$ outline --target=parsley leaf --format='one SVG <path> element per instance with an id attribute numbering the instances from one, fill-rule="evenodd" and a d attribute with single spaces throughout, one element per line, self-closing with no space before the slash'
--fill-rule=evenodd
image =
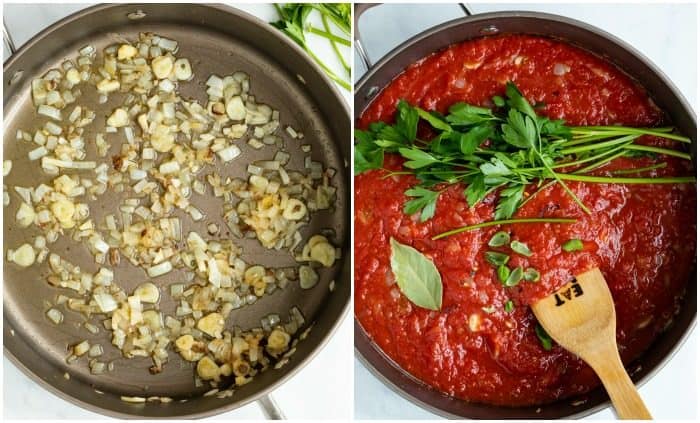
<path id="1" fill-rule="evenodd" d="M 411 169 L 417 169 L 425 167 L 435 163 L 439 163 L 439 160 L 429 153 L 418 149 L 399 148 L 399 153 L 405 158 L 410 159 L 404 163 L 404 166 Z"/>
<path id="2" fill-rule="evenodd" d="M 421 109 L 417 109 L 417 114 L 418 112 L 419 117 L 425 120 L 434 128 L 442 131 L 451 132 L 452 130 L 451 126 L 443 120 L 441 116 L 436 112 L 428 112 Z"/>
<path id="3" fill-rule="evenodd" d="M 531 104 L 524 97 L 520 91 L 514 83 L 509 81 L 506 85 L 506 95 L 508 99 L 506 103 L 512 108 L 530 117 L 533 121 L 537 119 L 537 116 Z"/>
<path id="4" fill-rule="evenodd" d="M 500 125 L 503 132 L 503 139 L 510 144 L 516 147 L 524 149 L 530 148 L 534 148 L 537 138 L 537 132 L 533 120 L 526 115 L 521 114 L 516 109 L 511 109 L 508 114 L 507 123 Z"/>
<path id="5" fill-rule="evenodd" d="M 433 217 L 436 209 L 437 200 L 441 192 L 437 191 L 432 191 L 418 186 L 405 191 L 404 194 L 409 197 L 417 197 L 405 203 L 404 208 L 404 213 L 410 215 L 411 215 L 422 209 L 420 221 L 424 222 Z"/>
<path id="6" fill-rule="evenodd" d="M 460 135 L 460 151 L 465 155 L 472 155 L 480 145 L 491 135 L 493 130 L 491 126 L 487 124 L 481 124 L 472 128 L 467 132 Z"/>
<path id="7" fill-rule="evenodd" d="M 419 117 L 417 109 L 409 105 L 405 100 L 400 100 L 397 106 L 398 113 L 395 126 L 397 131 L 401 133 L 406 140 L 412 142 L 416 139 L 417 127 Z"/>
<path id="8" fill-rule="evenodd" d="M 507 219 L 512 216 L 519 205 L 522 198 L 525 186 L 523 185 L 514 185 L 500 191 L 500 200 L 495 212 L 494 219 L 497 220 Z"/>
<path id="9" fill-rule="evenodd" d="M 446 119 L 450 124 L 460 126 L 465 126 L 482 123 L 488 121 L 496 119 L 491 110 L 491 109 L 474 106 L 464 103 L 456 103 L 449 108 L 449 113 Z"/>
<path id="10" fill-rule="evenodd" d="M 354 170 L 355 174 L 359 174 L 369 170 L 382 168 L 384 159 L 384 151 L 372 141 L 372 135 L 367 132 L 359 130 L 355 130 L 355 136 L 358 142 L 355 146 L 354 165 Z"/>
<path id="11" fill-rule="evenodd" d="M 470 207 L 474 207 L 478 203 L 486 196 L 487 192 L 484 182 L 484 178 L 481 174 L 473 178 L 471 182 L 465 190 L 464 194 Z"/>

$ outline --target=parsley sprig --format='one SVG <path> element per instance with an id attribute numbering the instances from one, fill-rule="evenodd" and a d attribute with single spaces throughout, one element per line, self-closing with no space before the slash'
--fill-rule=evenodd
<path id="1" fill-rule="evenodd" d="M 350 73 L 350 66 L 336 44 L 350 46 L 351 27 L 350 23 L 351 13 L 349 3 L 282 3 L 274 5 L 280 19 L 270 23 L 275 27 L 282 31 L 301 47 L 322 69 L 330 78 L 347 90 L 352 90 L 349 81 L 345 78 L 338 75 L 311 50 L 306 38 L 306 33 L 312 33 L 325 38 L 329 41 L 336 55 L 341 63 L 349 79 Z M 324 29 L 317 28 L 310 23 L 308 18 L 310 13 L 315 10 L 320 14 Z M 334 34 L 331 27 L 331 22 L 345 37 Z"/>
<path id="2" fill-rule="evenodd" d="M 552 184 L 559 184 L 584 212 L 591 213 L 586 206 L 567 185 L 567 180 L 594 183 L 647 184 L 696 182 L 694 177 L 639 177 L 595 176 L 587 174 L 621 156 L 630 157 L 668 155 L 690 160 L 690 154 L 680 150 L 636 144 L 636 140 L 645 135 L 669 139 L 683 143 L 691 143 L 689 138 L 673 133 L 673 128 L 636 128 L 617 126 L 569 127 L 561 120 L 553 120 L 539 115 L 513 82 L 507 82 L 504 97 L 493 97 L 494 110 L 459 102 L 452 105 L 446 115 L 412 106 L 403 100 L 398 103 L 394 125 L 376 122 L 369 125 L 368 130 L 355 130 L 356 141 L 354 166 L 356 174 L 375 169 L 383 169 L 385 153 L 396 153 L 406 159 L 402 171 L 389 172 L 387 176 L 413 173 L 420 183 L 405 192 L 408 198 L 404 211 L 409 214 L 420 212 L 420 221 L 426 221 L 434 215 L 438 198 L 444 190 L 434 190 L 436 185 L 462 183 L 467 185 L 463 195 L 471 208 L 492 192 L 499 191 L 494 220 L 509 220 L 525 201 L 524 196 L 527 185 L 536 184 L 541 190 Z M 432 138 L 423 140 L 418 137 L 418 127 L 421 120 L 432 128 Z M 658 166 L 639 168 L 640 172 L 662 167 Z M 457 230 L 444 235 L 461 232 Z"/>

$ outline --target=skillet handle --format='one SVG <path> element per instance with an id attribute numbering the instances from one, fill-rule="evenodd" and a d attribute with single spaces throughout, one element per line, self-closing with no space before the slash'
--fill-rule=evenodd
<path id="1" fill-rule="evenodd" d="M 285 416 L 272 396 L 268 393 L 260 398 L 257 402 L 261 409 L 266 419 L 271 420 L 286 420 Z"/>
<path id="2" fill-rule="evenodd" d="M 3 17 L 3 40 L 7 47 L 10 53 L 10 56 L 14 55 L 16 51 L 16 47 Z"/>
<path id="3" fill-rule="evenodd" d="M 353 18 L 354 38 L 354 47 L 365 67 L 366 71 L 369 71 L 373 66 L 373 64 L 369 57 L 363 44 L 359 24 L 359 19 L 364 12 L 373 7 L 380 5 L 382 3 L 366 3 L 360 4 L 356 3 L 354 6 Z M 470 16 L 474 15 L 474 12 L 468 4 L 464 3 L 459 3 L 460 8 L 461 8 L 466 16 Z"/>
<path id="4" fill-rule="evenodd" d="M 353 18 L 354 36 L 354 46 L 367 71 L 371 69 L 373 65 L 367 54 L 365 49 L 362 43 L 360 30 L 358 24 L 360 16 L 366 11 L 371 8 L 380 5 L 377 3 L 371 3 L 357 4 L 354 4 Z"/>

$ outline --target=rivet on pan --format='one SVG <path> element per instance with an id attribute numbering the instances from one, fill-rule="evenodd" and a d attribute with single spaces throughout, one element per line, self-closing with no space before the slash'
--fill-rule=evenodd
<path id="1" fill-rule="evenodd" d="M 137 11 L 127 14 L 127 18 L 131 20 L 138 20 L 143 18 L 147 16 L 142 10 L 138 9 Z"/>
<path id="2" fill-rule="evenodd" d="M 497 34 L 501 31 L 494 25 L 488 25 L 488 26 L 481 28 L 479 32 L 483 35 L 492 35 Z"/>
<path id="3" fill-rule="evenodd" d="M 379 89 L 377 86 L 371 86 L 367 91 L 366 96 L 365 94 L 365 99 L 370 99 L 376 95 L 378 93 Z"/>
<path id="4" fill-rule="evenodd" d="M 23 70 L 19 70 L 14 72 L 9 81 L 8 85 L 11 85 L 17 82 L 22 76 L 24 71 Z"/>

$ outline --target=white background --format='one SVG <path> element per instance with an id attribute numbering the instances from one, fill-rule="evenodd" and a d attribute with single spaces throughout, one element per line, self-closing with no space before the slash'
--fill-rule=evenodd
<path id="1" fill-rule="evenodd" d="M 468 3 L 474 12 L 517 10 L 529 10 L 553 13 L 577 19 L 599 27 L 625 40 L 648 57 L 667 74 L 692 105 L 697 105 L 697 7 L 693 4 L 626 4 L 622 5 L 592 4 L 488 4 Z M 461 8 L 455 4 L 433 4 L 429 6 L 413 4 L 379 6 L 369 10 L 361 18 L 358 26 L 367 52 L 375 64 L 382 56 L 410 37 L 440 23 L 464 16 Z M 639 390 L 653 417 L 666 419 L 695 419 L 698 401 L 696 379 L 697 347 L 697 329 L 671 362 Z M 408 402 L 390 390 L 368 372 L 360 362 L 355 359 L 355 417 L 359 419 L 432 419 L 436 416 Z M 591 416 L 592 419 L 613 419 L 615 415 L 608 409 Z M 357 80 L 365 71 L 357 54 L 355 54 Z"/>
<path id="2" fill-rule="evenodd" d="M 352 359 L 353 349 L 351 316 L 349 312 L 335 335 L 316 357 L 294 377 L 274 392 L 273 397 L 289 419 L 318 418 L 350 419 L 352 415 L 352 405 L 350 387 L 352 383 Z M 44 418 L 89 419 L 100 418 L 100 415 L 84 410 L 56 397 L 29 379 L 7 360 L 3 357 L 4 417 L 9 419 Z M 87 4 L 54 4 L 32 5 L 4 4 L 4 19 L 18 47 L 41 30 L 59 19 L 88 6 Z M 314 52 L 341 76 L 343 71 L 328 43 L 310 36 Z M 264 418 L 257 404 L 253 403 L 233 411 L 214 417 L 218 419 L 260 419 Z M 258 17 L 266 22 L 277 19 L 273 5 L 260 5 L 246 4 L 238 7 Z M 339 88 L 349 103 L 351 97 L 349 93 Z M 8 57 L 4 51 L 4 60 Z"/>

